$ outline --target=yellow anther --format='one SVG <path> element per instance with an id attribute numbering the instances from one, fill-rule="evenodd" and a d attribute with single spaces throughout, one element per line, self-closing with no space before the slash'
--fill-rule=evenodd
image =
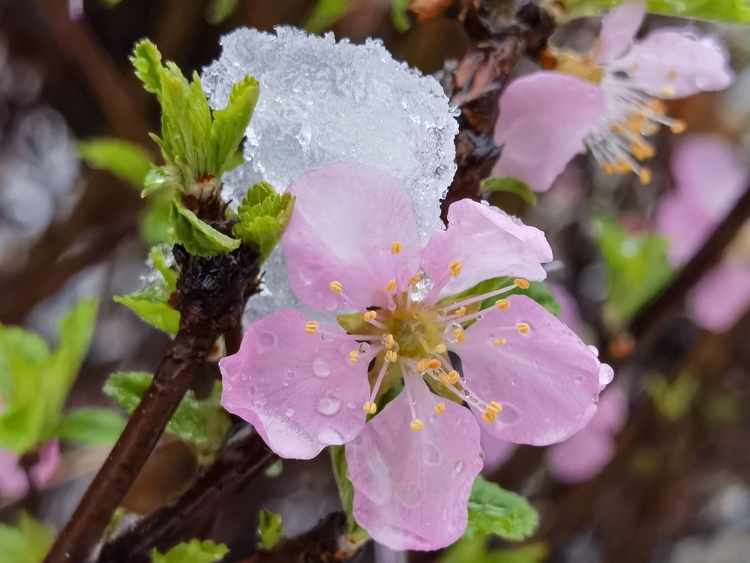
<path id="1" fill-rule="evenodd" d="M 418 433 L 423 430 L 425 425 L 423 421 L 417 418 L 413 420 L 412 420 L 410 424 L 410 429 L 416 433 Z"/>
<path id="2" fill-rule="evenodd" d="M 675 96 L 676 92 L 673 86 L 663 86 L 660 90 L 660 96 L 667 98 L 671 98 Z"/>
<path id="3" fill-rule="evenodd" d="M 611 163 L 604 163 L 603 168 L 604 171 L 606 175 L 610 176 L 614 174 L 614 169 Z"/>
<path id="4" fill-rule="evenodd" d="M 635 64 L 632 64 L 629 68 L 630 72 L 637 72 L 639 68 L 639 65 Z"/>
<path id="5" fill-rule="evenodd" d="M 417 362 L 416 367 L 417 370 L 422 373 L 426 372 L 428 369 L 427 365 L 429 361 L 427 358 L 423 358 Z"/>
<path id="6" fill-rule="evenodd" d="M 377 405 L 373 402 L 366 402 L 363 406 L 363 410 L 368 414 L 375 414 L 377 411 Z"/>
<path id="7" fill-rule="evenodd" d="M 668 79 L 673 81 L 677 78 L 678 74 L 678 72 L 674 70 L 672 70 L 668 72 L 667 77 Z"/>
<path id="8" fill-rule="evenodd" d="M 523 323 L 519 323 L 516 325 L 516 329 L 522 334 L 528 334 L 530 331 L 530 327 L 527 323 L 521 322 Z"/>
<path id="9" fill-rule="evenodd" d="M 387 291 L 390 292 L 394 291 L 396 289 L 397 285 L 396 280 L 390 280 L 387 285 L 386 288 Z"/>
<path id="10" fill-rule="evenodd" d="M 448 267 L 453 277 L 456 277 L 460 275 L 462 267 L 462 264 L 460 260 L 454 260 L 449 263 Z"/>
<path id="11" fill-rule="evenodd" d="M 340 282 L 336 281 L 331 281 L 330 286 L 331 290 L 336 294 L 341 294 L 342 290 L 342 285 Z"/>
<path id="12" fill-rule="evenodd" d="M 441 402 L 440 402 L 436 404 L 434 408 L 434 412 L 439 415 L 441 415 L 445 413 L 446 407 L 445 403 Z"/>
<path id="13" fill-rule="evenodd" d="M 411 287 L 415 287 L 423 277 L 418 274 L 416 274 L 410 279 L 409 284 Z"/>
<path id="14" fill-rule="evenodd" d="M 391 246 L 391 250 L 392 254 L 399 254 L 402 252 L 403 248 L 403 244 L 400 242 L 393 242 Z"/>
<path id="15" fill-rule="evenodd" d="M 687 127 L 685 122 L 680 120 L 676 120 L 672 127 L 670 128 L 673 133 L 678 134 L 683 133 L 686 129 Z"/>
<path id="16" fill-rule="evenodd" d="M 639 160 L 644 160 L 644 159 L 653 157 L 655 153 L 654 149 L 651 145 L 647 144 L 633 142 L 630 146 L 630 150 L 634 157 Z"/>
<path id="17" fill-rule="evenodd" d="M 318 323 L 314 321 L 308 321 L 305 326 L 305 332 L 308 334 L 312 335 L 316 334 L 318 327 Z"/>
<path id="18" fill-rule="evenodd" d="M 529 280 L 527 280 L 523 278 L 517 278 L 514 280 L 514 284 L 519 288 L 523 290 L 524 290 L 528 289 L 530 285 L 528 281 Z"/>
<path id="19" fill-rule="evenodd" d="M 495 302 L 495 305 L 501 310 L 507 310 L 510 306 L 511 304 L 509 300 L 505 299 L 500 299 Z"/>
<path id="20" fill-rule="evenodd" d="M 660 127 L 660 123 L 652 122 L 645 125 L 642 130 L 642 134 L 648 136 L 654 135 L 659 132 Z"/>
<path id="21" fill-rule="evenodd" d="M 466 313 L 466 307 L 464 306 L 462 306 L 457 309 L 456 308 L 455 315 L 458 319 L 459 318 L 463 317 Z"/>
<path id="22" fill-rule="evenodd" d="M 435 348 L 435 352 L 439 354 L 445 353 L 447 349 L 447 347 L 446 345 L 441 343 L 442 344 L 438 344 Z"/>
<path id="23" fill-rule="evenodd" d="M 430 370 L 436 370 L 441 368 L 443 363 L 439 360 L 435 359 L 430 359 L 427 364 L 427 368 Z"/>
<path id="24" fill-rule="evenodd" d="M 386 337 L 385 344 L 386 349 L 390 350 L 393 346 L 395 340 L 392 334 L 388 334 Z"/>
<path id="25" fill-rule="evenodd" d="M 650 169 L 648 168 L 644 168 L 640 171 L 639 176 L 640 184 L 645 185 L 650 183 L 652 179 L 652 173 Z"/>
<path id="26" fill-rule="evenodd" d="M 487 411 L 494 413 L 495 415 L 499 414 L 502 410 L 502 409 L 501 405 L 497 402 L 495 401 L 491 401 L 487 407 Z"/>
<path id="27" fill-rule="evenodd" d="M 486 423 L 489 424 L 494 422 L 496 418 L 496 415 L 488 410 L 484 412 L 482 416 L 482 420 Z"/>
<path id="28" fill-rule="evenodd" d="M 498 338 L 494 340 L 493 339 L 492 344 L 495 346 L 504 346 L 507 344 L 507 340 L 504 338 Z"/>
<path id="29" fill-rule="evenodd" d="M 375 311 L 366 311 L 368 312 L 364 313 L 364 318 L 365 322 L 370 322 L 374 320 L 377 316 L 377 312 Z"/>
<path id="30" fill-rule="evenodd" d="M 396 362 L 398 358 L 398 353 L 393 350 L 387 350 L 387 351 L 385 355 L 386 359 L 391 362 Z"/>
<path id="31" fill-rule="evenodd" d="M 460 342 L 464 342 L 465 340 L 465 336 L 464 332 L 462 328 L 459 327 L 454 330 L 454 335 L 457 341 Z"/>
<path id="32" fill-rule="evenodd" d="M 453 370 L 447 374 L 449 381 L 450 385 L 454 385 L 459 382 L 460 376 L 460 375 L 457 371 Z"/>
<path id="33" fill-rule="evenodd" d="M 624 174 L 629 173 L 633 171 L 632 165 L 624 159 L 617 159 L 613 164 L 615 174 Z"/>
<path id="34" fill-rule="evenodd" d="M 357 364 L 359 353 L 358 351 L 352 351 L 351 353 L 350 351 L 350 356 L 349 361 L 351 365 Z"/>

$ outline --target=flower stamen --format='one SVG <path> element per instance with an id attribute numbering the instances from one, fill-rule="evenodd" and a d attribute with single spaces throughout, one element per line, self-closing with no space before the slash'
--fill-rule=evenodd
<path id="1" fill-rule="evenodd" d="M 305 326 L 305 331 L 307 334 L 312 335 L 316 334 L 318 327 L 319 326 L 317 322 L 313 321 L 308 321 Z"/>
<path id="2" fill-rule="evenodd" d="M 400 242 L 393 242 L 391 246 L 391 253 L 395 255 L 400 254 L 403 250 L 403 244 Z"/>

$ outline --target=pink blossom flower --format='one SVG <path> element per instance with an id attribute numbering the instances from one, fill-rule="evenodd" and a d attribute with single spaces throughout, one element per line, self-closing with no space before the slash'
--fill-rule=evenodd
<path id="1" fill-rule="evenodd" d="M 730 85 L 735 75 L 728 65 L 728 54 L 718 39 L 689 28 L 664 28 L 653 31 L 642 40 L 634 39 L 645 15 L 645 2 L 627 2 L 609 12 L 603 19 L 599 40 L 592 52 L 582 55 L 566 51 L 556 51 L 550 56 L 556 72 L 540 71 L 521 77 L 510 84 L 499 100 L 500 114 L 495 131 L 495 143 L 504 148 L 492 174 L 499 177 L 515 177 L 525 181 L 534 191 L 546 191 L 572 158 L 587 147 L 608 174 L 636 172 L 644 184 L 650 182 L 651 172 L 638 162 L 653 156 L 655 147 L 648 140 L 663 124 L 678 133 L 685 129 L 685 124 L 665 116 L 666 108 L 661 100 L 689 96 L 701 91 L 720 90 Z"/>
<path id="2" fill-rule="evenodd" d="M 29 485 L 27 476 L 23 469 L 18 465 L 19 457 L 17 453 L 4 450 L 0 450 L 0 497 L 4 500 L 14 500 L 24 497 L 28 490 Z M 60 462 L 60 448 L 56 439 L 47 443 L 40 451 L 39 460 L 30 472 L 30 476 L 37 488 L 43 487 L 52 476 Z"/>
<path id="3" fill-rule="evenodd" d="M 671 165 L 676 187 L 660 204 L 656 217 L 656 227 L 671 238 L 668 258 L 673 266 L 680 267 L 702 246 L 714 229 L 731 209 L 747 187 L 750 176 L 748 168 L 740 159 L 736 151 L 728 141 L 709 135 L 694 135 L 685 139 L 674 148 Z M 704 277 L 688 296 L 687 307 L 696 323 L 708 331 L 723 332 L 731 328 L 750 305 L 750 225 L 746 225 L 741 234 L 728 250 L 722 262 Z M 716 287 L 722 287 L 717 294 Z"/>
<path id="4" fill-rule="evenodd" d="M 335 324 L 313 321 L 301 311 L 285 308 L 249 326 L 238 353 L 220 361 L 224 381 L 223 406 L 252 424 L 272 450 L 285 458 L 310 459 L 327 446 L 345 444 L 349 473 L 355 492 L 353 509 L 356 520 L 378 541 L 394 549 L 436 549 L 454 543 L 466 530 L 468 501 L 474 480 L 482 466 L 479 428 L 508 441 L 541 445 L 563 440 L 582 428 L 594 414 L 602 376 L 608 384 L 611 372 L 563 323 L 524 295 L 502 296 L 508 291 L 546 277 L 542 264 L 553 258 L 543 233 L 487 206 L 466 199 L 451 205 L 447 230 L 434 234 L 425 248 L 421 246 L 412 205 L 403 186 L 386 172 L 355 163 L 337 163 L 305 174 L 287 189 L 296 197 L 295 211 L 282 241 L 290 285 L 304 306 L 331 315 L 354 311 L 338 318 L 348 332 Z M 504 276 L 520 276 L 506 288 L 462 300 L 449 297 L 484 280 Z M 379 412 L 375 401 L 388 389 L 403 381 L 403 391 Z M 491 310 L 476 311 L 485 299 L 497 299 Z M 365 415 L 378 413 L 367 425 Z"/>

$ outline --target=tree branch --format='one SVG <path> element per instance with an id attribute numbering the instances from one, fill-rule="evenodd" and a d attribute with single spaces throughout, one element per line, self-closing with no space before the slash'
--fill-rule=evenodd
<path id="1" fill-rule="evenodd" d="M 193 381 L 195 368 L 205 362 L 217 338 L 232 328 L 239 320 L 248 296 L 257 290 L 257 281 L 259 270 L 257 253 L 245 245 L 229 254 L 210 257 L 196 257 L 188 254 L 178 244 L 174 250 L 175 258 L 182 271 L 177 286 L 176 308 L 181 311 L 180 329 L 156 372 L 152 383 L 133 414 L 120 438 L 90 486 L 70 520 L 58 537 L 44 563 L 61 563 L 84 560 L 93 545 L 102 535 L 113 513 L 140 472 L 174 412 Z"/>

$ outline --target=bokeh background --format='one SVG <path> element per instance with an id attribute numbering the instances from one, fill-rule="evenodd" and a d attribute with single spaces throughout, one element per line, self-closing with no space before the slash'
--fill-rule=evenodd
<path id="1" fill-rule="evenodd" d="M 653 184 L 643 187 L 633 177 L 606 178 L 588 157 L 579 157 L 533 209 L 511 194 L 493 195 L 491 201 L 546 231 L 557 256 L 549 275 L 560 291 L 563 310 L 584 340 L 597 346 L 617 370 L 615 385 L 627 400 L 629 415 L 616 435 L 611 460 L 599 474 L 580 484 L 562 484 L 549 472 L 549 452 L 525 446 L 509 453 L 506 463 L 488 468 L 488 478 L 528 497 L 541 513 L 541 525 L 523 559 L 485 559 L 489 561 L 736 563 L 750 561 L 750 430 L 749 426 L 750 315 L 738 311 L 739 322 L 721 335 L 700 329 L 680 306 L 660 315 L 658 326 L 629 332 L 629 321 L 659 290 L 665 279 L 654 281 L 647 275 L 664 267 L 664 253 L 648 254 L 655 207 L 672 186 L 669 164 L 674 137 L 661 134 Z M 212 7 L 204 0 L 124 0 L 114 8 L 87 0 L 83 20 L 71 22 L 65 0 L 0 0 L 0 321 L 7 325 L 22 325 L 52 339 L 56 319 L 83 295 L 99 296 L 101 305 L 93 344 L 69 400 L 69 406 L 113 405 L 100 390 L 109 373 L 120 370 L 154 371 L 169 340 L 110 299 L 142 288 L 148 250 L 143 203 L 135 190 L 109 174 L 88 168 L 77 156 L 76 142 L 90 137 L 113 136 L 135 142 L 156 153 L 147 132 L 158 131 L 158 106 L 133 75 L 128 58 L 135 40 L 148 37 L 186 72 L 200 69 L 219 55 L 219 36 L 241 25 L 270 31 L 278 24 L 304 26 L 315 8 L 314 0 L 240 0 L 234 12 L 222 22 L 212 23 Z M 282 514 L 286 536 L 301 534 L 341 506 L 327 455 L 310 462 L 284 462 L 282 474 L 258 478 L 200 533 L 227 543 L 233 551 L 227 561 L 247 560 L 255 551 L 258 509 L 264 508 Z M 442 16 L 397 30 L 388 0 L 351 0 L 344 15 L 329 23 L 312 23 L 360 43 L 368 37 L 380 37 L 394 56 L 427 73 L 440 71 L 450 59 L 460 59 L 473 43 L 459 22 Z M 742 148 L 750 126 L 750 33 L 741 26 L 700 24 L 725 39 L 739 78 L 730 91 L 698 95 L 670 104 L 670 113 L 686 121 L 691 131 L 717 133 Z M 200 461 L 178 438 L 165 436 L 123 505 L 136 514 L 146 514 L 180 495 L 200 471 Z M 62 462 L 38 501 L 37 516 L 58 528 L 64 524 L 107 452 L 107 447 L 64 448 Z M 356 561 L 471 561 L 459 553 L 396 554 L 369 544 Z M 607 217 L 622 240 L 605 247 L 597 218 Z M 590 35 L 590 22 L 578 22 L 558 32 L 558 37 Z M 7 501 L 0 506 L 0 517 L 11 522 L 20 504 Z M 674 23 L 653 15 L 646 27 Z M 645 245 L 646 259 L 627 261 Z M 718 282 L 715 297 L 717 304 L 725 297 Z M 522 64 L 519 73 L 535 68 L 532 61 Z M 498 18 L 513 6 L 497 5 Z M 750 240 L 738 242 L 750 256 Z M 505 550 L 510 546 L 492 543 L 491 549 Z"/>

